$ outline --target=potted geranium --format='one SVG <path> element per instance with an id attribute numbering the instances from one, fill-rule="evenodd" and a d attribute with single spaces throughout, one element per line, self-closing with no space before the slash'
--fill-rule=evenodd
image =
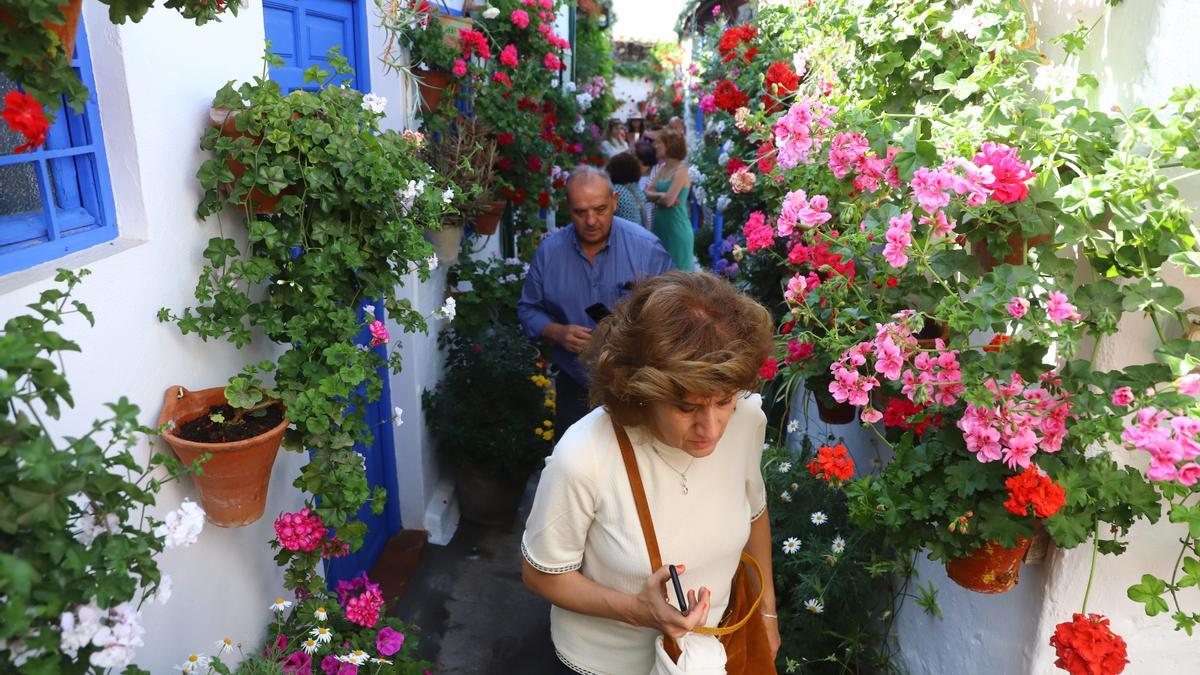
<path id="1" fill-rule="evenodd" d="M 440 230 L 430 232 L 436 245 L 439 259 L 447 265 L 452 265 L 457 261 L 463 232 L 468 224 L 474 224 L 479 234 L 493 234 L 506 203 L 498 194 L 499 184 L 496 168 L 498 160 L 496 143 L 488 126 L 478 118 L 461 116 L 448 131 L 428 139 L 425 156 L 438 175 L 453 187 L 448 194 L 457 214 L 443 221 Z"/>
<path id="2" fill-rule="evenodd" d="M 464 518 L 486 524 L 500 525 L 511 522 L 529 477 L 548 453 L 554 436 L 553 421 L 555 404 L 544 362 L 516 324 L 494 324 L 479 335 L 465 336 L 450 329 L 438 339 L 446 351 L 445 371 L 439 384 L 423 396 L 428 423 L 439 450 L 455 468 L 459 504 Z M 463 424 L 463 410 L 471 411 L 471 424 Z"/>

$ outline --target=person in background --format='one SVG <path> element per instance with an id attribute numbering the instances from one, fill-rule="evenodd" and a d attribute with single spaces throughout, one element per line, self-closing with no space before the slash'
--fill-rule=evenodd
<path id="1" fill-rule="evenodd" d="M 676 132 L 682 137 L 686 138 L 686 127 L 682 119 L 677 116 L 672 116 L 668 122 L 667 127 L 668 130 Z"/>
<path id="2" fill-rule="evenodd" d="M 559 370 L 555 378 L 557 405 L 554 429 L 559 437 L 588 411 L 586 372 L 577 358 L 596 324 L 588 309 L 601 304 L 607 311 L 640 280 L 656 276 L 673 268 L 672 259 L 657 238 L 641 226 L 615 216 L 618 198 L 608 174 L 595 167 L 580 164 L 567 179 L 566 191 L 572 226 L 563 228 L 542 240 L 527 273 L 517 311 L 522 330 L 531 339 L 543 338 L 554 344 L 549 357 Z"/>
<path id="3" fill-rule="evenodd" d="M 629 141 L 635 144 L 642 141 L 644 130 L 644 120 L 641 118 L 629 118 L 626 123 Z"/>
<path id="4" fill-rule="evenodd" d="M 644 195 L 646 190 L 649 185 L 654 168 L 658 165 L 659 159 L 652 141 L 646 140 L 635 145 L 635 156 L 639 162 L 641 173 L 637 186 L 640 193 Z M 643 199 L 643 225 L 648 229 L 652 229 L 655 205 L 647 199 Z"/>
<path id="5" fill-rule="evenodd" d="M 642 174 L 641 165 L 636 157 L 628 152 L 615 154 L 608 162 L 606 168 L 618 197 L 616 216 L 644 226 L 643 213 L 646 201 L 638 187 L 638 183 Z"/>
<path id="6" fill-rule="evenodd" d="M 600 144 L 601 149 L 605 156 L 610 158 L 622 152 L 628 152 L 630 148 L 625 127 L 619 120 L 613 119 L 609 122 L 603 138 Z"/>
<path id="7" fill-rule="evenodd" d="M 654 147 L 659 158 L 664 161 L 656 168 L 645 192 L 647 199 L 656 205 L 653 220 L 653 231 L 670 253 L 677 269 L 687 271 L 693 270 L 694 235 L 687 209 L 687 197 L 690 186 L 690 178 L 685 160 L 687 151 L 686 143 L 682 135 L 666 129 L 656 136 Z"/>

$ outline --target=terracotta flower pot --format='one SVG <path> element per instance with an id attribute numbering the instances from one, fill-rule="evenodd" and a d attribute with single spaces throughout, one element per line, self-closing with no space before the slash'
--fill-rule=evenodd
<path id="1" fill-rule="evenodd" d="M 82 0 L 69 0 L 57 7 L 65 15 L 64 24 L 48 19 L 43 22 L 43 26 L 48 30 L 57 35 L 63 47 L 65 55 L 69 59 L 73 57 L 75 44 L 78 33 L 78 27 L 81 16 Z M 16 29 L 17 23 L 8 11 L 0 9 L 0 24 L 10 29 Z"/>
<path id="2" fill-rule="evenodd" d="M 992 540 L 968 556 L 951 560 L 946 565 L 946 570 L 949 577 L 961 586 L 969 590 L 981 593 L 993 594 L 1007 592 L 1017 585 L 1022 562 L 1032 542 L 1031 538 L 1019 537 L 1017 546 L 1010 548 L 1004 548 Z"/>
<path id="3" fill-rule="evenodd" d="M 448 71 L 434 71 L 419 69 L 413 69 L 413 73 L 416 77 L 421 100 L 421 108 L 423 112 L 429 112 L 438 108 L 444 96 L 448 92 L 452 93 L 457 87 L 453 84 L 452 74 Z"/>
<path id="4" fill-rule="evenodd" d="M 220 108 L 213 108 L 210 112 L 210 118 L 213 124 L 221 129 L 221 135 L 231 138 L 249 137 L 257 144 L 262 142 L 262 138 L 253 136 L 237 130 L 236 125 L 236 112 Z M 269 195 L 256 187 L 251 189 L 247 196 L 250 208 L 255 214 L 269 214 L 277 211 L 278 203 L 282 196 L 293 191 L 289 188 L 276 195 Z M 248 169 L 245 164 L 230 157 L 226 157 L 226 164 L 235 177 L 235 183 L 239 181 Z M 233 185 L 221 187 L 230 189 Z"/>
<path id="5" fill-rule="evenodd" d="M 819 419 L 825 423 L 835 425 L 848 424 L 854 421 L 856 416 L 856 407 L 847 403 L 837 403 L 828 392 L 828 387 L 832 380 L 832 376 L 823 375 L 810 378 L 805 381 L 805 385 L 812 394 L 816 403 Z"/>
<path id="6" fill-rule="evenodd" d="M 931 350 L 936 348 L 936 340 L 941 338 L 944 342 L 948 341 L 950 333 L 949 326 L 943 323 L 926 320 L 925 324 L 919 332 L 915 334 L 920 348 L 924 350 Z"/>
<path id="7" fill-rule="evenodd" d="M 253 438 L 227 443 L 204 443 L 190 441 L 175 435 L 179 427 L 207 413 L 212 407 L 227 404 L 222 386 L 192 392 L 180 386 L 171 386 L 164 395 L 164 405 L 157 424 L 172 424 L 161 435 L 183 463 L 190 464 L 210 452 L 212 457 L 201 465 L 203 474 L 193 476 L 199 490 L 201 503 L 210 522 L 221 527 L 240 527 L 255 522 L 263 515 L 272 467 L 284 434 L 290 422 L 285 418 L 271 430 Z"/>
<path id="8" fill-rule="evenodd" d="M 474 224 L 475 233 L 482 235 L 492 235 L 496 233 L 498 225 L 507 205 L 507 201 L 501 200 L 494 202 L 489 210 L 476 218 Z"/>

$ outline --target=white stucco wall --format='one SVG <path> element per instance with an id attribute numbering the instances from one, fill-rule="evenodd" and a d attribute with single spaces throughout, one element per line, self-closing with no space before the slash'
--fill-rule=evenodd
<path id="1" fill-rule="evenodd" d="M 1067 621 L 1080 609 L 1090 565 L 1091 546 L 1085 545 L 1069 552 L 1051 549 L 1044 564 L 1024 565 L 1019 586 L 1004 595 L 990 596 L 965 591 L 947 578 L 942 565 L 921 559 L 915 583 L 935 582 L 944 619 L 930 617 L 909 599 L 895 621 L 903 663 L 913 674 L 997 673 L 1046 675 L 1062 672 L 1054 667 L 1054 649 L 1047 643 L 1057 623 Z M 1128 108 L 1162 103 L 1176 86 L 1200 83 L 1200 4 L 1192 0 L 1130 0 L 1115 8 L 1094 32 L 1078 69 L 1096 74 L 1102 83 L 1093 103 L 1104 109 L 1115 103 Z M 1131 663 L 1124 672 L 1133 675 L 1200 671 L 1200 642 L 1175 629 L 1169 616 L 1149 617 L 1126 596 L 1126 589 L 1147 572 L 1166 577 L 1178 551 L 1179 528 L 1164 522 L 1134 528 L 1128 553 L 1119 557 L 1101 556 L 1087 610 L 1110 616 L 1113 630 L 1125 638 Z M 1077 19 L 1091 24 L 1103 13 L 1104 0 L 1034 0 L 1031 4 L 1044 52 L 1057 61 L 1062 55 L 1047 39 L 1074 27 Z M 1138 317 L 1127 317 L 1118 336 L 1103 343 L 1095 366 L 1104 371 L 1152 361 L 1157 339 L 1148 321 Z M 874 457 L 872 442 L 850 424 L 832 431 L 845 437 L 860 463 Z M 1167 280 L 1185 290 L 1185 307 L 1200 305 L 1200 281 L 1172 271 Z M 1193 180 L 1179 185 L 1193 206 L 1200 206 L 1200 182 Z M 1137 462 L 1141 459 L 1117 447 L 1112 450 L 1121 461 Z M 1191 610 L 1200 599 L 1190 591 Z"/>
<path id="2" fill-rule="evenodd" d="M 644 113 L 638 109 L 637 102 L 648 101 L 653 91 L 653 85 L 644 78 L 633 78 L 617 75 L 613 87 L 613 93 L 618 105 L 613 117 L 623 120 L 644 117 Z"/>
<path id="3" fill-rule="evenodd" d="M 216 218 L 199 223 L 193 215 L 201 194 L 194 174 L 205 157 L 198 147 L 214 92 L 228 80 L 245 81 L 261 73 L 264 33 L 261 0 L 249 0 L 237 16 L 198 28 L 167 9 L 155 8 L 139 24 L 110 25 L 104 4 L 85 2 L 84 18 L 88 31 L 120 233 L 119 240 L 32 269 L 0 276 L 0 323 L 19 312 L 51 283 L 56 267 L 89 268 L 92 272 L 77 294 L 96 314 L 97 326 L 90 330 L 83 321 L 72 322 L 63 333 L 80 344 L 83 353 L 64 359 L 77 404 L 54 429 L 65 434 L 78 433 L 104 413 L 103 404 L 124 395 L 142 408 L 141 422 L 154 425 L 167 386 L 181 385 L 194 389 L 221 385 L 244 364 L 274 356 L 275 348 L 264 340 L 240 351 L 228 345 L 181 335 L 175 325 L 158 323 L 155 314 L 161 306 L 178 310 L 194 303 L 193 290 L 208 240 L 222 231 Z M 304 497 L 290 485 L 306 459 L 299 453 L 281 451 L 275 465 L 265 517 L 245 528 L 224 529 L 209 525 L 195 546 L 165 553 L 161 569 L 174 578 L 174 596 L 166 606 L 145 607 L 146 645 L 138 652 L 137 663 L 154 673 L 169 672 L 190 651 L 212 652 L 214 641 L 227 635 L 254 649 L 263 638 L 270 615 L 269 604 L 283 593 L 282 576 L 269 547 L 274 514 L 299 509 Z M 393 329 L 404 355 L 404 371 L 392 377 L 393 403 L 405 409 L 405 425 L 394 428 L 402 518 L 405 528 L 430 529 L 433 542 L 448 542 L 457 522 L 455 503 L 420 418 L 420 392 L 437 381 L 442 364 L 434 342 L 436 322 L 428 335 L 405 335 Z M 408 103 L 397 75 L 386 73 L 376 58 L 384 43 L 372 3 L 367 3 L 372 88 L 389 99 L 387 127 L 409 127 Z M 428 315 L 443 303 L 445 268 L 425 285 L 414 280 L 397 292 Z M 191 479 L 166 487 L 159 496 L 160 512 L 176 507 L 182 498 L 199 499 Z M 244 236 L 235 213 L 222 218 L 224 236 Z M 141 444 L 138 453 L 169 449 L 158 440 Z"/>

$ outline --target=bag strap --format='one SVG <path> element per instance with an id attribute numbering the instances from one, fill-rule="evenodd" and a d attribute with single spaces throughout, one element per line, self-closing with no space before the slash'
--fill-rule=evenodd
<path id="1" fill-rule="evenodd" d="M 632 492 L 650 559 L 652 573 L 662 567 L 662 560 L 643 484 L 629 437 L 623 427 L 614 420 L 613 425 Z M 735 632 L 741 628 L 752 618 L 760 603 L 765 589 L 764 578 L 760 565 L 754 557 L 743 551 L 740 559 L 753 569 L 758 579 L 758 593 L 745 616 L 733 624 L 714 628 L 704 627 L 696 627 L 693 632 L 707 635 L 722 636 Z"/>

